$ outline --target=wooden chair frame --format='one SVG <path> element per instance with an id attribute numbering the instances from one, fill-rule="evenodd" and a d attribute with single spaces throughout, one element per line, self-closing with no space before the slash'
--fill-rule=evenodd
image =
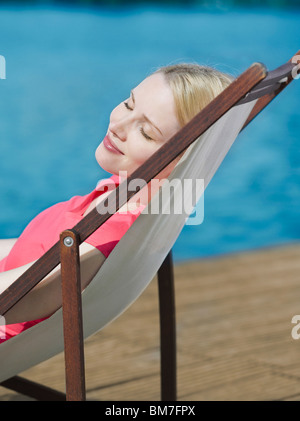
<path id="1" fill-rule="evenodd" d="M 86 400 L 84 357 L 84 344 L 83 333 L 80 276 L 79 245 L 97 229 L 136 193 L 123 188 L 122 183 L 117 188 L 117 203 L 114 208 L 109 207 L 105 213 L 94 209 L 74 227 L 61 233 L 60 240 L 6 290 L 0 296 L 0 312 L 2 316 L 61 262 L 62 294 L 66 387 L 66 394 L 60 392 L 20 377 L 15 376 L 1 383 L 2 386 L 39 400 L 57 400 L 82 401 Z M 131 176 L 127 181 L 127 187 L 134 178 L 144 179 L 147 183 L 154 177 L 231 108 L 235 105 L 259 98 L 242 129 L 243 129 L 292 81 L 299 57 L 299 50 L 288 63 L 268 73 L 264 65 L 257 63 L 250 67 L 182 129 L 177 133 L 138 169 Z M 176 401 L 176 338 L 175 297 L 172 252 L 171 250 L 158 271 L 158 285 L 160 324 L 161 378 L 161 400 L 166 401 Z"/>

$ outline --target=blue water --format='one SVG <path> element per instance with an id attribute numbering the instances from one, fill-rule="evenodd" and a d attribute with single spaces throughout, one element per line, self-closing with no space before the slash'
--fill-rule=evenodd
<path id="1" fill-rule="evenodd" d="M 94 157 L 94 151 L 105 133 L 110 112 L 115 105 L 128 96 L 128 91 L 158 66 L 181 61 L 195 61 L 214 66 L 237 75 L 255 61 L 264 62 L 270 70 L 285 62 L 300 49 L 299 29 L 300 11 L 231 9 L 225 10 L 154 8 L 148 6 L 121 10 L 87 9 L 48 6 L 38 7 L 32 6 L 26 7 L 2 5 L 0 9 L 0 54 L 6 58 L 6 80 L 0 80 L 0 193 L 1 197 L 0 220 L 0 238 L 16 237 L 36 214 L 52 204 L 78 194 L 85 194 L 95 187 L 97 181 L 107 175 L 98 166 Z M 300 235 L 300 169 L 300 81 L 295 81 L 242 134 L 231 150 L 205 193 L 205 213 L 203 225 L 185 227 L 174 249 L 175 260 L 190 259 L 299 241 Z"/>

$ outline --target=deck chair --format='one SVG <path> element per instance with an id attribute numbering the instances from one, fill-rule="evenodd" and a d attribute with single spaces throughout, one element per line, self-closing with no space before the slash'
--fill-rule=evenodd
<path id="1" fill-rule="evenodd" d="M 205 189 L 238 135 L 269 102 L 279 94 L 297 75 L 299 51 L 290 61 L 269 73 L 263 64 L 255 63 L 244 72 L 226 89 L 163 146 L 125 182 L 117 187 L 117 203 L 105 212 L 98 208 L 93 210 L 74 227 L 63 232 L 58 242 L 0 296 L 0 314 L 3 315 L 54 268 L 61 263 L 63 306 L 48 319 L 0 345 L 0 385 L 40 400 L 85 400 L 84 340 L 110 323 L 127 309 L 140 295 L 158 272 L 160 312 L 161 360 L 161 400 L 176 400 L 176 339 L 172 248 L 189 215 L 182 212 L 163 212 L 164 207 L 169 205 L 163 201 L 164 184 L 148 205 L 158 203 L 161 208 L 161 213 L 143 212 L 119 242 L 89 285 L 81 294 L 79 270 L 80 266 L 78 246 L 136 193 L 128 188 L 130 182 L 140 178 L 148 182 L 180 154 L 185 152 L 170 176 L 170 180 L 203 179 Z M 66 394 L 51 389 L 19 377 L 19 373 L 63 351 L 65 355 Z M 203 190 L 197 192 L 194 204 L 201 198 Z M 172 198 L 166 195 L 170 201 L 177 197 L 175 185 Z"/>

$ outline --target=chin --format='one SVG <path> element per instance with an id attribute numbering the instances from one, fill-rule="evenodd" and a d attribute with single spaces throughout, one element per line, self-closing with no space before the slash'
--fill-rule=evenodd
<path id="1" fill-rule="evenodd" d="M 98 164 L 103 170 L 111 174 L 118 174 L 118 172 L 114 170 L 114 169 L 111 164 L 111 160 L 107 157 L 105 152 L 106 152 L 102 144 L 102 142 L 98 147 L 95 152 L 95 157 Z"/>

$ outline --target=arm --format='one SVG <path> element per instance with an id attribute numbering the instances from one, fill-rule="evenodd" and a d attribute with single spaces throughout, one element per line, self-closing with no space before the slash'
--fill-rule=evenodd
<path id="1" fill-rule="evenodd" d="M 60 266 L 59 265 L 13 307 L 4 315 L 6 324 L 16 323 L 34 320 L 49 316 L 62 306 Z M 106 257 L 96 248 L 86 243 L 80 244 L 80 252 L 81 284 L 82 290 L 88 285 L 104 262 Z M 4 291 L 11 284 L 35 262 L 29 264 L 6 272 L 0 273 L 0 293 Z"/>
<path id="2" fill-rule="evenodd" d="M 15 238 L 13 239 L 1 239 L 0 242 L 0 260 L 1 260 L 7 256 L 15 243 L 18 240 Z"/>

